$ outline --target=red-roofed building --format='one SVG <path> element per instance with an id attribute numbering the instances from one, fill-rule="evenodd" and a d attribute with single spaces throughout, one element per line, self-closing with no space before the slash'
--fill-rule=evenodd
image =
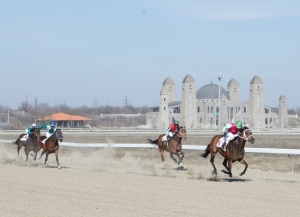
<path id="1" fill-rule="evenodd" d="M 91 119 L 76 115 L 70 115 L 63 113 L 57 113 L 41 118 L 39 118 L 35 121 L 37 121 L 37 124 L 44 124 L 44 123 L 48 124 L 52 121 L 55 121 L 57 127 L 86 127 L 88 124 L 92 119 Z"/>

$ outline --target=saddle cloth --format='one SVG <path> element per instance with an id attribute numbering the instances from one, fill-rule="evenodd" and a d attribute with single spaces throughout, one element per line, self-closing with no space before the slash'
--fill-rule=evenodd
<path id="1" fill-rule="evenodd" d="M 224 137 L 221 137 L 217 143 L 217 145 L 215 146 L 222 148 L 222 145 L 224 141 Z M 225 152 L 226 150 L 226 148 L 227 144 L 226 144 L 223 149 Z"/>
<path id="2" fill-rule="evenodd" d="M 28 135 L 25 135 L 21 138 L 19 139 L 24 142 L 28 139 Z"/>
<path id="3" fill-rule="evenodd" d="M 167 138 L 165 134 L 162 138 L 162 140 L 163 142 L 167 140 Z"/>

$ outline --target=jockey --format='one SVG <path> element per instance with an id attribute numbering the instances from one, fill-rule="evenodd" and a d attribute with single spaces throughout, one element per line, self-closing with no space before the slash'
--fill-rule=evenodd
<path id="1" fill-rule="evenodd" d="M 239 131 L 242 127 L 242 122 L 240 121 L 235 122 L 237 123 L 226 124 L 223 130 L 224 134 L 224 143 L 222 144 L 222 148 L 224 151 L 225 146 L 238 135 Z"/>
<path id="2" fill-rule="evenodd" d="M 166 132 L 166 140 L 164 141 L 164 145 L 166 145 L 169 138 L 173 137 L 173 136 L 177 131 L 179 127 L 179 122 L 178 120 L 174 120 L 167 129 Z"/>
<path id="3" fill-rule="evenodd" d="M 31 126 L 32 127 L 30 127 L 26 129 L 26 134 L 22 139 L 22 141 L 26 141 L 30 135 L 31 136 L 32 136 L 34 132 L 37 128 L 41 130 L 41 129 L 46 128 L 46 125 L 45 124 L 41 125 L 38 127 L 37 126 L 34 122 Z"/>
<path id="4" fill-rule="evenodd" d="M 37 128 L 36 124 L 34 123 L 30 126 L 32 127 L 28 127 L 26 130 L 26 132 L 27 136 L 31 136 Z"/>
<path id="5" fill-rule="evenodd" d="M 54 121 L 51 121 L 50 123 L 50 127 L 46 127 L 48 128 L 46 132 L 46 137 L 49 138 L 56 130 L 55 125 L 56 125 Z"/>

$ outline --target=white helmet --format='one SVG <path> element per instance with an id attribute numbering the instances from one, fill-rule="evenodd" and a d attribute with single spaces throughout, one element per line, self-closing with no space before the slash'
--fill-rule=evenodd
<path id="1" fill-rule="evenodd" d="M 33 122 L 32 127 L 36 127 L 36 124 L 34 123 Z"/>

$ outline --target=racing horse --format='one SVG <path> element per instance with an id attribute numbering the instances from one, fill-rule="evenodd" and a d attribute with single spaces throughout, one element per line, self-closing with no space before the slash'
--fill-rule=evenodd
<path id="1" fill-rule="evenodd" d="M 34 160 L 36 160 L 37 154 L 39 150 L 43 148 L 43 150 L 41 154 L 39 159 L 46 153 L 45 163 L 44 163 L 45 165 L 48 159 L 48 155 L 52 153 L 55 153 L 57 165 L 58 169 L 62 169 L 61 168 L 59 164 L 58 153 L 59 146 L 59 142 L 62 142 L 63 140 L 63 136 L 61 130 L 62 129 L 56 129 L 56 130 L 47 140 L 45 135 L 39 138 L 37 142 L 35 155 Z M 43 142 L 44 140 L 44 144 Z"/>
<path id="2" fill-rule="evenodd" d="M 177 160 L 174 158 L 173 154 L 177 155 L 178 159 L 178 165 L 182 164 L 182 161 L 185 155 L 183 151 L 182 150 L 182 143 L 181 145 L 182 138 L 187 139 L 187 133 L 185 127 L 183 127 L 181 126 L 175 134 L 168 140 L 167 145 L 164 145 L 162 140 L 165 135 L 166 134 L 163 134 L 159 135 L 158 139 L 154 140 L 148 139 L 149 143 L 154 144 L 156 145 L 154 147 L 158 146 L 161 156 L 163 162 L 165 161 L 164 152 L 165 151 L 170 152 L 170 156 L 177 164 Z M 180 157 L 181 154 L 181 159 Z"/>
<path id="3" fill-rule="evenodd" d="M 207 146 L 204 154 L 200 155 L 205 158 L 211 153 L 211 157 L 210 161 L 214 169 L 213 174 L 217 175 L 217 170 L 214 163 L 215 154 L 220 153 L 224 158 L 223 164 L 227 171 L 223 170 L 221 171 L 225 173 L 225 174 L 229 174 L 230 177 L 232 177 L 232 173 L 231 171 L 233 162 L 238 161 L 245 166 L 244 170 L 239 175 L 241 176 L 245 174 L 248 166 L 247 162 L 246 162 L 244 157 L 245 151 L 245 145 L 246 141 L 249 141 L 252 145 L 255 141 L 255 140 L 250 129 L 247 127 L 242 127 L 239 132 L 239 136 L 238 136 L 229 142 L 226 146 L 226 151 L 223 151 L 221 147 L 218 146 L 218 143 L 222 143 L 223 142 L 219 140 L 224 136 L 222 135 L 215 135 Z M 227 163 L 228 161 L 228 165 L 227 167 Z"/>
<path id="4" fill-rule="evenodd" d="M 25 147 L 25 151 L 26 157 L 25 163 L 28 159 L 28 155 L 30 151 L 35 151 L 36 147 L 36 144 L 39 137 L 40 139 L 40 129 L 38 128 L 36 128 L 32 134 L 24 141 L 22 141 L 22 138 L 27 134 L 21 134 L 15 142 L 16 146 L 17 144 L 18 155 L 19 157 L 19 151 L 22 147 L 23 146 Z"/>

